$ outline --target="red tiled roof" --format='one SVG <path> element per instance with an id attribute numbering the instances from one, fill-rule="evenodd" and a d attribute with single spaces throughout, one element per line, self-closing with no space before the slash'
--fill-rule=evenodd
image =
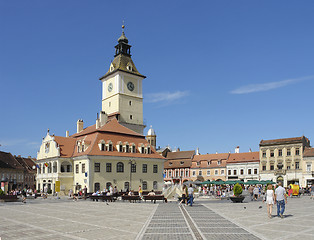
<path id="1" fill-rule="evenodd" d="M 193 151 L 183 151 L 173 152 L 169 152 L 167 153 L 167 157 L 165 158 L 170 159 L 192 159 L 195 153 L 194 149 Z"/>
<path id="2" fill-rule="evenodd" d="M 303 156 L 306 157 L 314 157 L 314 148 L 305 148 L 304 151 Z"/>
<path id="3" fill-rule="evenodd" d="M 60 148 L 60 156 L 63 157 L 71 157 L 73 155 L 74 147 L 76 143 L 76 139 L 69 137 L 54 136 L 55 141 L 56 141 Z"/>
<path id="4" fill-rule="evenodd" d="M 259 162 L 259 152 L 247 152 L 243 153 L 234 153 L 230 154 L 230 155 L 227 161 L 228 164 L 233 163 L 253 162 Z"/>
<path id="5" fill-rule="evenodd" d="M 0 168 L 9 168 L 23 170 L 24 168 L 13 156 L 11 153 L 4 152 L 0 151 Z"/>
<path id="6" fill-rule="evenodd" d="M 192 160 L 190 159 L 177 159 L 175 160 L 169 160 L 165 161 L 164 165 L 164 169 L 168 169 L 185 168 L 190 168 L 192 163 Z"/>
<path id="7" fill-rule="evenodd" d="M 135 136 L 144 136 L 123 126 L 114 118 L 115 119 L 113 119 L 109 121 L 99 129 L 96 129 L 96 124 L 88 127 L 79 133 L 76 133 L 70 136 L 74 138 L 77 137 L 93 133 L 94 132 L 109 132 L 121 134 L 125 134 Z"/>
<path id="8" fill-rule="evenodd" d="M 267 145 L 283 144 L 288 143 L 297 143 L 308 142 L 309 145 L 309 139 L 304 136 L 300 137 L 288 138 L 277 139 L 267 140 L 261 140 L 260 142 L 260 146 Z"/>
<path id="9" fill-rule="evenodd" d="M 220 153 L 216 154 L 210 154 L 196 155 L 193 157 L 193 161 L 201 161 L 218 160 L 227 159 L 229 155 L 229 153 Z"/>

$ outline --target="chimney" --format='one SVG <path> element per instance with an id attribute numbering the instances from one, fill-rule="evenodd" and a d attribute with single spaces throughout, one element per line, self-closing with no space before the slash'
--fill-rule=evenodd
<path id="1" fill-rule="evenodd" d="M 251 148 L 250 147 L 249 152 L 252 152 Z"/>
<path id="2" fill-rule="evenodd" d="M 100 126 L 100 122 L 99 115 L 97 112 L 96 124 L 96 128 L 97 130 Z"/>
<path id="3" fill-rule="evenodd" d="M 218 154 L 218 151 L 216 151 L 216 154 Z"/>
<path id="4" fill-rule="evenodd" d="M 198 146 L 196 150 L 196 155 L 200 155 Z"/>
<path id="5" fill-rule="evenodd" d="M 238 145 L 235 149 L 235 153 L 240 153 L 240 150 Z"/>
<path id="6" fill-rule="evenodd" d="M 107 114 L 103 111 L 101 111 L 100 114 L 100 127 L 104 126 L 106 123 L 108 119 L 108 118 Z"/>
<path id="7" fill-rule="evenodd" d="M 69 132 L 70 131 L 66 130 L 66 137 L 69 137 Z"/>
<path id="8" fill-rule="evenodd" d="M 83 124 L 84 124 L 82 119 L 79 119 L 77 122 L 77 133 L 81 132 L 83 129 Z"/>

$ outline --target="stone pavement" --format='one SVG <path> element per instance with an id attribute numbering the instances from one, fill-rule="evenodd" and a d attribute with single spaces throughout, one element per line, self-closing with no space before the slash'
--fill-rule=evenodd
<path id="1" fill-rule="evenodd" d="M 218 200 L 196 199 L 194 207 L 184 206 L 178 206 L 177 202 L 154 204 L 149 202 L 143 203 L 116 202 L 107 204 L 103 202 L 81 201 L 75 202 L 65 199 L 44 199 L 29 200 L 25 205 L 20 202 L 12 203 L 0 203 L 0 234 L 1 240 L 12 239 L 138 239 L 220 239 L 293 239 L 297 238 L 304 239 L 314 239 L 314 201 L 306 197 L 289 199 L 286 210 L 284 219 L 275 217 L 271 219 L 267 218 L 266 206 L 260 201 L 235 204 L 227 200 Z M 276 206 L 272 214 L 276 214 Z"/>

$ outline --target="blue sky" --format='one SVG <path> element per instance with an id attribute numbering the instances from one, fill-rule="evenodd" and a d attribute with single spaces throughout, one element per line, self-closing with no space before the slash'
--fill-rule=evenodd
<path id="1" fill-rule="evenodd" d="M 121 32 L 121 21 L 125 20 L 125 32 L 132 47 L 132 58 L 139 71 L 148 77 L 144 81 L 144 118 L 148 126 L 152 124 L 158 136 L 156 145 L 178 147 L 182 150 L 191 150 L 199 147 L 201 153 L 229 152 L 239 145 L 241 153 L 251 149 L 257 152 L 260 139 L 306 136 L 314 141 L 313 119 L 314 59 L 314 1 L 254 1 L 250 0 L 226 1 L 43 1 L 0 1 L 0 6 L 0 81 L 1 85 L 0 150 L 35 157 L 48 128 L 56 135 L 65 136 L 66 129 L 75 134 L 77 119 L 83 118 L 85 126 L 95 124 L 96 115 L 101 109 L 101 82 L 97 79 L 107 71 L 114 54 L 114 47 Z"/>

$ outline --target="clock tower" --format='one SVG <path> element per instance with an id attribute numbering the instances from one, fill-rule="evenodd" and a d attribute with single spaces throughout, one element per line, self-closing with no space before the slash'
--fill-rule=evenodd
<path id="1" fill-rule="evenodd" d="M 104 76 L 99 79 L 102 81 L 102 111 L 106 113 L 109 118 L 115 117 L 121 124 L 130 129 L 141 134 L 142 134 L 145 127 L 143 123 L 143 105 L 142 80 L 146 77 L 138 72 L 131 58 L 131 47 L 129 44 L 124 32 L 124 24 L 122 27 L 122 34 L 118 40 L 118 43 L 115 47 L 115 53 L 114 58 L 110 65 L 108 72 Z"/>

